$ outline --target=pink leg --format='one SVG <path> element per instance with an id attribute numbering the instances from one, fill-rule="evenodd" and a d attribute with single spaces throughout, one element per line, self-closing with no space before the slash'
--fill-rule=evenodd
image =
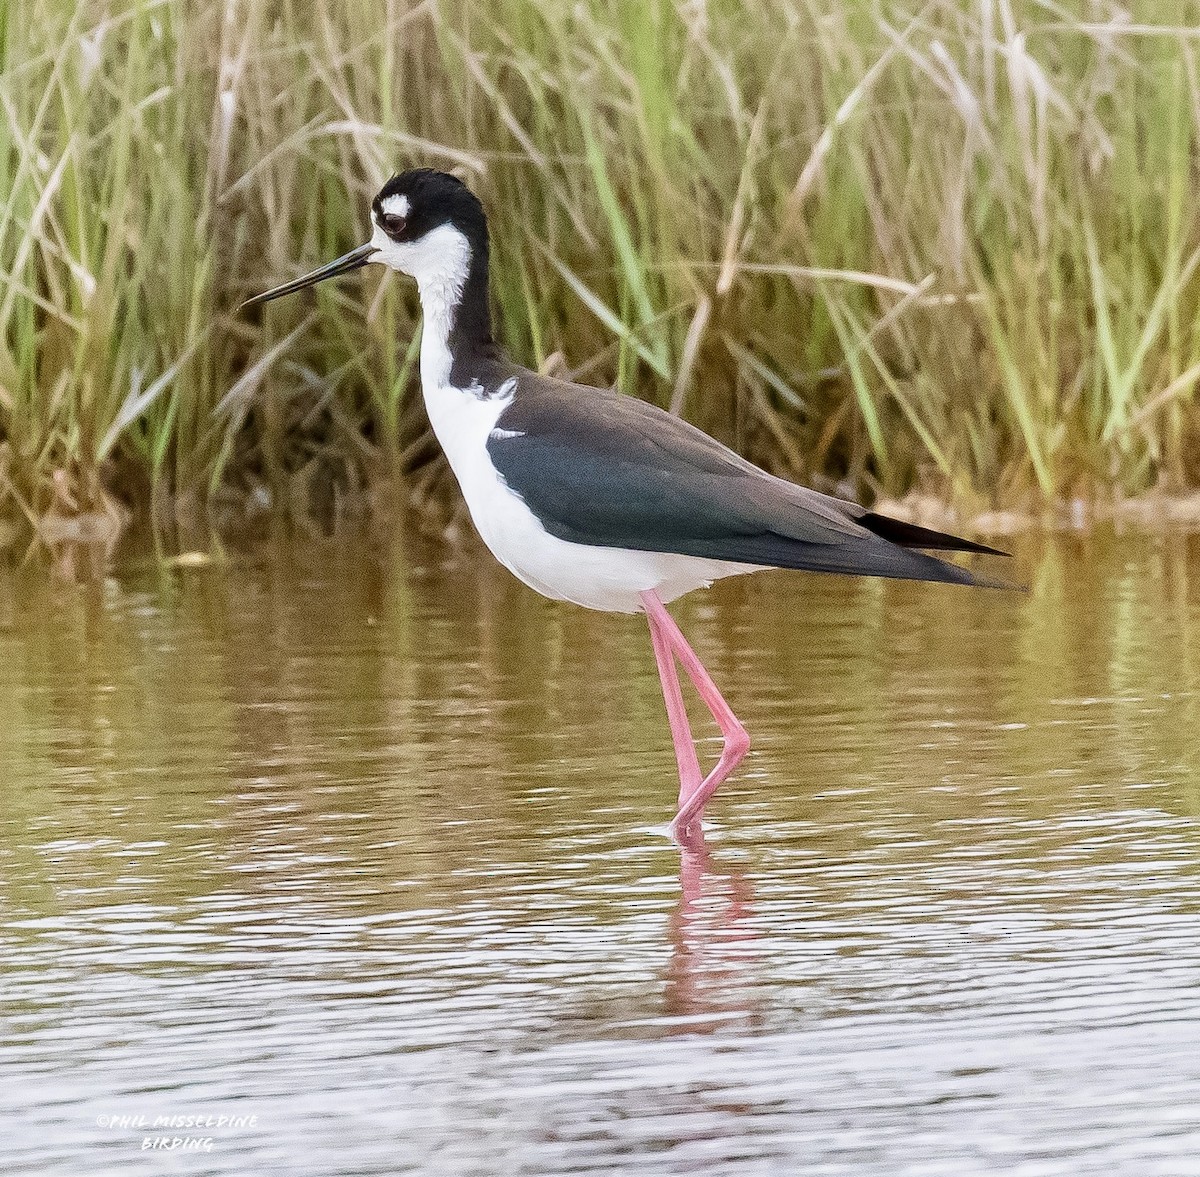
<path id="1" fill-rule="evenodd" d="M 670 828 L 677 837 L 690 837 L 691 828 L 701 816 L 707 801 L 743 758 L 749 747 L 749 735 L 721 695 L 711 678 L 658 597 L 652 590 L 640 594 L 648 618 L 674 742 L 681 780 L 679 808 Z M 724 744 L 718 763 L 702 782 L 674 663 L 677 657 L 722 731 Z"/>
<path id="2" fill-rule="evenodd" d="M 671 647 L 655 616 L 647 612 L 649 628 L 670 725 L 680 778 L 679 807 L 683 806 L 692 793 L 702 785 L 702 778 L 694 743 L 687 717 Z"/>

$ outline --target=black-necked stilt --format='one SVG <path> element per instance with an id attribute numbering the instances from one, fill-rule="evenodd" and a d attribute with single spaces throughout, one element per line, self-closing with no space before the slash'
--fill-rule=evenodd
<path id="1" fill-rule="evenodd" d="M 419 168 L 391 178 L 372 202 L 372 240 L 320 269 L 248 300 L 257 305 L 375 261 L 416 278 L 424 317 L 420 362 L 423 394 L 431 424 L 454 470 L 475 526 L 494 556 L 521 580 L 548 597 L 604 611 L 646 613 L 678 762 L 681 792 L 671 832 L 683 839 L 697 829 L 707 800 L 747 753 L 749 737 L 663 605 L 716 579 L 773 567 L 978 585 L 990 583 L 962 568 L 923 553 L 926 549 L 1001 554 L 983 545 L 895 520 L 769 475 L 688 423 L 635 398 L 538 375 L 509 361 L 492 337 L 488 287 L 488 229 L 482 204 L 466 186 L 449 174 Z M 678 659 L 719 726 L 725 741 L 719 761 L 705 777 L 700 770 L 677 676 Z"/>

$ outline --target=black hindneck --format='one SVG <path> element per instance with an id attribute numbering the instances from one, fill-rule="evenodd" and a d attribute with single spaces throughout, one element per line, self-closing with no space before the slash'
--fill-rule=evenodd
<path id="1" fill-rule="evenodd" d="M 486 239 L 482 244 L 475 243 L 468 273 L 458 304 L 455 309 L 447 343 L 456 365 L 475 356 L 489 356 L 497 349 L 493 339 L 489 298 L 489 267 Z"/>

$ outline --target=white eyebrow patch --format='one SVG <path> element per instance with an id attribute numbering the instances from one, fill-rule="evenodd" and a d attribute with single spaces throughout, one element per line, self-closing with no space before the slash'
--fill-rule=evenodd
<path id="1" fill-rule="evenodd" d="M 407 217 L 410 210 L 410 203 L 408 197 L 402 194 L 395 194 L 382 199 L 380 207 L 384 213 Z"/>

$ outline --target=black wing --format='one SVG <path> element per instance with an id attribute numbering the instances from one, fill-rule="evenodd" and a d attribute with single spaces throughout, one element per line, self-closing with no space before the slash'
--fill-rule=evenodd
<path id="1" fill-rule="evenodd" d="M 641 400 L 521 372 L 513 402 L 501 415 L 488 446 L 489 455 L 510 489 L 519 494 L 552 534 L 565 540 L 595 546 L 669 552 L 765 566 L 970 584 L 994 584 L 954 565 L 909 549 L 920 548 L 1004 554 L 978 544 L 871 513 L 864 508 L 769 475 L 689 424 Z"/>

